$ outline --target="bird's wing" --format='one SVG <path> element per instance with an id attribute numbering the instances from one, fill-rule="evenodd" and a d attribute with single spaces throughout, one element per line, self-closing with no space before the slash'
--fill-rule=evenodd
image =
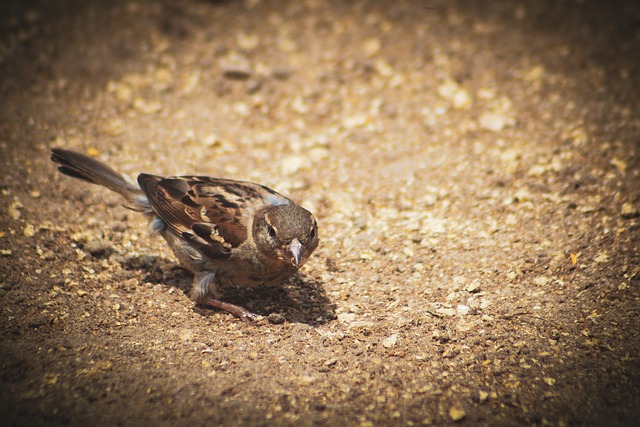
<path id="1" fill-rule="evenodd" d="M 139 174 L 138 181 L 156 214 L 176 233 L 212 258 L 225 258 L 230 256 L 232 250 L 242 244 L 247 238 L 249 221 L 255 211 L 265 206 L 289 203 L 289 199 L 266 187 L 254 183 L 199 176 L 186 176 L 165 178 L 147 174 Z"/>

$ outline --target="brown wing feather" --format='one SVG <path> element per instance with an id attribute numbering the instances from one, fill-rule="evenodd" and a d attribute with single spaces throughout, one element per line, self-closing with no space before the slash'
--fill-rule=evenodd
<path id="1" fill-rule="evenodd" d="M 154 175 L 144 174 L 138 175 L 138 181 L 149 201 L 154 212 L 170 227 L 179 234 L 190 231 L 192 223 L 194 219 L 180 202 L 180 198 L 184 195 L 183 189 L 179 188 L 181 181 L 171 180 Z"/>
<path id="2" fill-rule="evenodd" d="M 248 212 L 240 206 L 248 198 L 257 197 L 257 191 L 253 184 L 242 182 L 242 193 L 231 193 L 225 189 L 232 183 L 237 189 L 240 182 L 206 177 L 185 177 L 165 178 L 141 173 L 138 178 L 138 182 L 148 198 L 154 211 L 171 229 L 200 248 L 210 256 L 219 257 L 228 256 L 230 250 L 245 241 L 247 236 L 247 221 L 243 214 Z"/>

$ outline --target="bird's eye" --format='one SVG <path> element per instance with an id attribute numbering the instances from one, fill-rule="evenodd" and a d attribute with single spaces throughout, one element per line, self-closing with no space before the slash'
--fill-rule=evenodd
<path id="1" fill-rule="evenodd" d="M 269 235 L 271 238 L 275 238 L 276 236 L 276 231 L 273 226 L 269 225 L 267 225 L 267 231 Z"/>
<path id="2" fill-rule="evenodd" d="M 316 237 L 317 231 L 317 226 L 315 223 L 310 232 L 310 238 L 313 239 Z"/>

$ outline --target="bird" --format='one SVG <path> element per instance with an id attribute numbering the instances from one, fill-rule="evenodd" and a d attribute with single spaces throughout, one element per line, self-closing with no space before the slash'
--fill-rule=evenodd
<path id="1" fill-rule="evenodd" d="M 51 152 L 51 158 L 62 174 L 102 186 L 120 195 L 124 200 L 123 206 L 146 215 L 149 219 L 149 229 L 163 237 L 182 266 L 194 274 L 194 282 L 189 295 L 196 304 L 216 308 L 230 313 L 246 323 L 253 323 L 260 317 L 243 307 L 221 300 L 220 286 L 252 287 L 277 284 L 294 275 L 316 249 L 319 243 L 318 224 L 312 213 L 281 194 L 263 185 L 252 182 L 196 175 L 164 177 L 140 172 L 135 182 L 129 176 L 121 174 L 97 159 L 75 151 L 55 147 Z"/>

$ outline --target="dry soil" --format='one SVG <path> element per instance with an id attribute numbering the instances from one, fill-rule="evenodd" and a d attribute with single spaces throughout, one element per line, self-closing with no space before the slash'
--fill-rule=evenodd
<path id="1" fill-rule="evenodd" d="M 260 1 L 122 1 L 4 1 L 0 7 L 0 411 L 3 425 L 359 425 L 636 425 L 640 416 L 640 6 L 634 1 Z M 200 174 L 258 181 L 290 196 L 312 211 L 319 220 L 322 243 L 298 276 L 274 288 L 251 290 L 225 289 L 225 297 L 263 316 L 256 326 L 244 324 L 226 313 L 195 306 L 186 295 L 191 278 L 179 267 L 161 239 L 148 235 L 144 218 L 122 207 L 116 195 L 58 174 L 47 153 L 54 146 L 84 151 L 125 173 Z"/>

